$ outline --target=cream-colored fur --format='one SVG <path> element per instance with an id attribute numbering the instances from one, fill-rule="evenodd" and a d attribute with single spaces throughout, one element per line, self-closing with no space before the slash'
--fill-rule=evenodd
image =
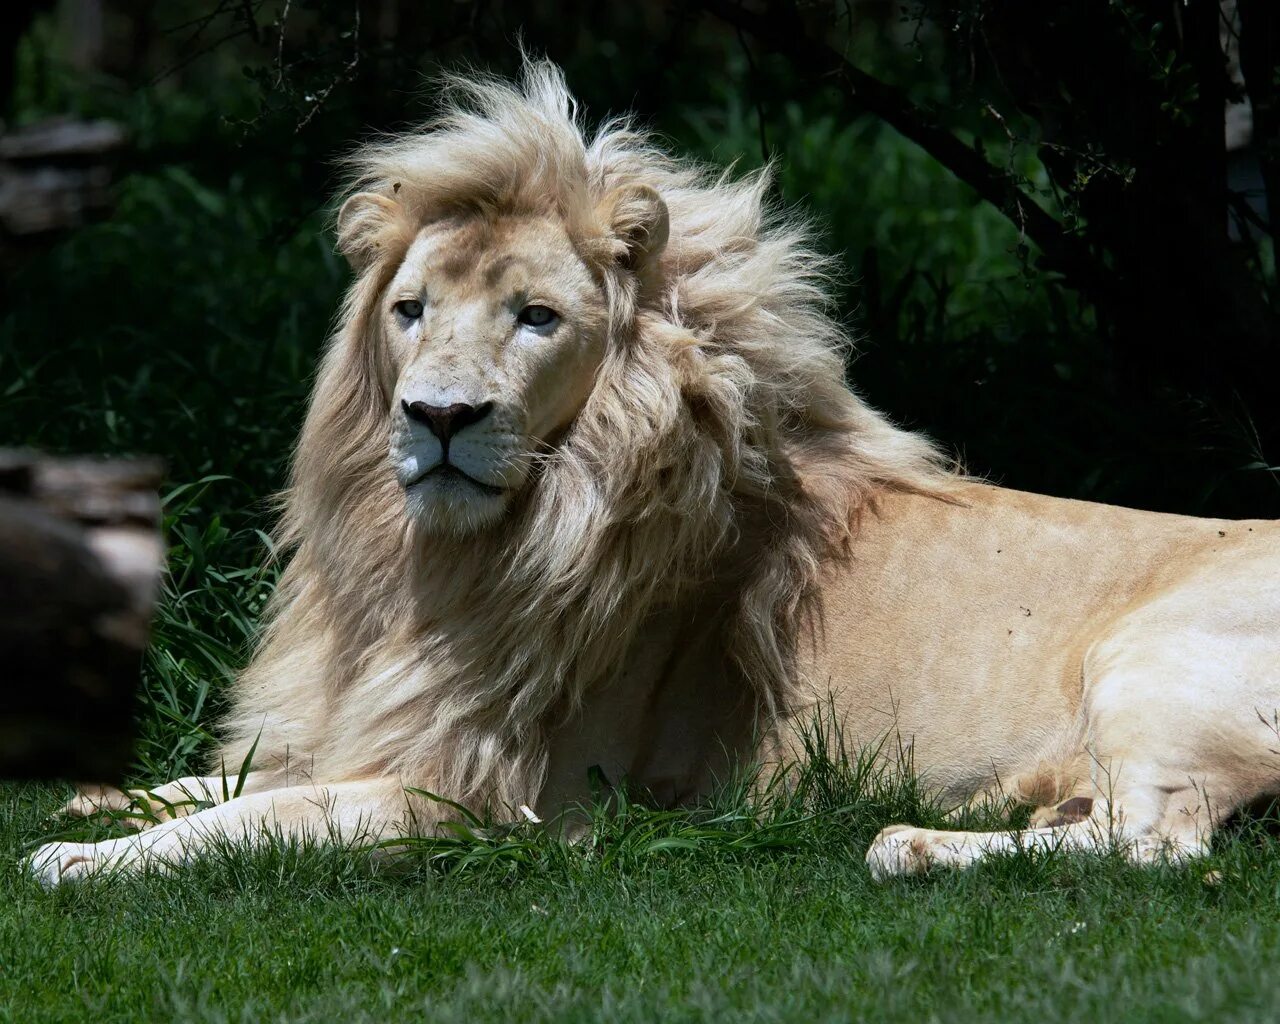
<path id="1" fill-rule="evenodd" d="M 278 832 L 354 841 L 432 831 L 446 807 L 418 794 L 423 789 L 501 814 L 526 804 L 547 820 L 584 798 L 592 765 L 674 804 L 696 799 L 733 766 L 786 755 L 796 723 L 831 698 L 847 735 L 872 743 L 891 733 L 912 747 L 915 769 L 954 803 L 996 793 L 1042 804 L 1041 830 L 1010 837 L 886 829 L 868 856 L 877 875 L 969 861 L 1011 843 L 1093 845 L 1117 831 L 1142 856 L 1199 850 L 1220 815 L 1280 785 L 1273 718 L 1280 703 L 1280 532 L 1274 524 L 1197 521 L 1025 495 L 962 480 L 924 440 L 893 427 L 844 384 L 845 337 L 825 311 L 824 268 L 793 217 L 767 209 L 763 174 L 735 181 L 668 156 L 623 121 L 586 135 L 557 70 L 534 63 L 520 89 L 480 77 L 454 80 L 443 116 L 427 128 L 360 149 L 338 225 L 339 245 L 357 271 L 314 389 L 279 530 L 291 553 L 259 651 L 238 685 L 218 762 L 237 767 L 257 745 L 241 794 L 225 802 L 220 781 L 183 780 L 141 800 L 163 823 L 105 845 L 50 844 L 31 859 L 47 883 L 116 865 L 178 865 L 215 839 Z M 128 804 L 129 797 L 98 794 L 77 808 Z M 442 426 L 463 409 L 463 427 Z"/>

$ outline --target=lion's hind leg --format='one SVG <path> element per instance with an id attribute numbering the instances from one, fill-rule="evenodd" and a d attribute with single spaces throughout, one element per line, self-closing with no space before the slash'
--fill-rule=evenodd
<path id="1" fill-rule="evenodd" d="M 1239 767 L 1244 761 L 1260 763 L 1265 760 L 1261 734 L 1239 735 L 1229 757 L 1218 742 L 1228 716 L 1222 715 L 1208 724 L 1186 717 L 1183 709 L 1166 705 L 1140 715 L 1098 699 L 1094 704 L 1089 733 L 1107 754 L 1090 754 L 1094 767 L 1091 780 L 1059 803 L 1042 806 L 1032 816 L 1032 828 L 995 832 L 938 831 L 899 825 L 884 829 L 872 843 L 866 859 L 874 878 L 919 874 L 935 867 L 967 867 L 990 855 L 1025 850 L 1098 851 L 1117 848 L 1136 863 L 1179 862 L 1208 852 L 1212 832 L 1221 820 L 1267 788 L 1262 777 Z"/>
<path id="2" fill-rule="evenodd" d="M 1178 863 L 1208 853 L 1212 832 L 1218 818 L 1200 786 L 1189 784 L 1182 788 L 1151 787 L 1129 792 L 1130 804 L 1101 798 L 1073 797 L 1052 810 L 1057 815 L 1052 823 L 1038 827 L 1000 832 L 968 832 L 932 830 L 901 825 L 891 826 L 881 831 L 869 848 L 865 861 L 876 881 L 896 876 L 922 874 L 935 867 L 965 868 L 993 854 L 1033 851 L 1100 851 L 1117 848 L 1136 864 L 1164 862 Z"/>
<path id="3" fill-rule="evenodd" d="M 891 826 L 881 831 L 873 841 L 866 856 L 866 862 L 874 879 L 882 881 L 892 877 L 922 874 L 936 867 L 965 868 L 990 855 L 1030 850 L 1098 850 L 1106 844 L 1105 831 L 1100 831 L 1090 819 L 1063 827 L 1046 827 L 1004 832 L 970 832 L 934 830 L 902 825 Z"/>
<path id="4" fill-rule="evenodd" d="M 934 867 L 967 867 L 990 855 L 1023 851 L 1101 851 L 1116 848 L 1136 863 L 1179 862 L 1207 852 L 1213 829 L 1222 818 L 1240 806 L 1247 796 L 1228 773 L 1211 773 L 1197 781 L 1185 768 L 1180 772 L 1169 764 L 1167 743 L 1161 754 L 1129 747 L 1129 757 L 1095 757 L 1093 783 L 1074 788 L 1075 794 L 1056 804 L 1041 807 L 1032 815 L 1032 828 L 992 832 L 941 831 L 898 825 L 884 829 L 871 844 L 865 860 L 876 879 L 923 873 Z M 1095 722 L 1095 734 L 1107 735 L 1108 729 Z M 1193 755 L 1184 759 L 1187 765 L 1198 763 Z"/>
<path id="5" fill-rule="evenodd" d="M 1082 667 L 1082 751 L 1089 758 L 1089 791 L 1074 791 L 1067 800 L 1042 809 L 1033 820 L 1041 827 L 1005 833 L 940 832 L 896 826 L 879 834 L 866 855 L 877 878 L 921 872 L 934 865 L 964 867 L 992 853 L 1022 849 L 1119 849 L 1137 863 L 1185 860 L 1207 852 L 1213 831 L 1226 817 L 1262 796 L 1280 794 L 1280 764 L 1275 756 L 1280 730 L 1280 591 L 1268 577 L 1259 575 L 1249 552 L 1238 552 L 1229 560 L 1183 581 L 1126 613 L 1088 648 Z"/>
<path id="6" fill-rule="evenodd" d="M 1081 754 L 1062 761 L 1046 759 L 1032 769 L 1014 775 L 1006 779 L 998 778 L 947 813 L 948 818 L 959 821 L 976 812 L 985 815 L 994 813 L 1003 818 L 1022 808 L 1031 808 L 1029 828 L 1056 827 L 1084 820 L 1092 813 L 1093 784 L 1090 778 L 1090 762 L 1087 756 Z"/>

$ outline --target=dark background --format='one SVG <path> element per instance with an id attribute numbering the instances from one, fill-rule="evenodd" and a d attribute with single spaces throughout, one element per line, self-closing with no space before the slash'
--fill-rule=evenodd
<path id="1" fill-rule="evenodd" d="M 348 276 L 324 227 L 340 154 L 374 132 L 405 128 L 429 114 L 433 71 L 467 62 L 506 74 L 519 69 L 518 42 L 561 63 L 590 120 L 632 110 L 680 151 L 744 170 L 775 159 L 779 199 L 812 216 L 848 271 L 836 294 L 859 347 L 849 378 L 871 402 L 958 452 L 972 472 L 1015 487 L 1183 513 L 1280 517 L 1280 354 L 1272 199 L 1280 195 L 1280 5 L 1268 0 L 1118 0 L 637 3 L 361 0 L 65 0 L 6 7 L 0 98 L 8 133 L 57 117 L 110 121 L 126 130 L 106 202 L 89 223 L 28 237 L 1 233 L 0 442 L 83 452 L 151 452 L 167 459 L 172 572 L 147 668 L 150 717 L 170 723 L 143 739 L 142 763 L 160 774 L 200 747 L 209 704 L 239 663 L 275 574 L 264 555 L 265 496 L 280 486 L 315 361 Z"/>

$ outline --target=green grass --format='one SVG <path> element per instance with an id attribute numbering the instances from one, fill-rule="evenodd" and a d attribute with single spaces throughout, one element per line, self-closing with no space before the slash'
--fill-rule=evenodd
<path id="1" fill-rule="evenodd" d="M 1020 855 L 999 857 L 967 873 L 876 885 L 861 864 L 866 843 L 880 825 L 903 818 L 938 821 L 911 786 L 818 764 L 807 791 L 756 806 L 727 794 L 716 807 L 674 815 L 624 803 L 597 817 L 590 839 L 569 847 L 527 826 L 448 836 L 420 845 L 390 869 L 367 855 L 278 843 L 255 854 L 228 848 L 179 875 L 108 878 L 45 892 L 18 869 L 21 852 L 48 833 L 58 794 L 47 787 L 9 787 L 0 801 L 0 1021 L 358 1021 L 793 1020 L 1208 1021 L 1273 1019 L 1279 1010 L 1280 849 L 1259 821 L 1236 827 L 1207 860 L 1185 868 L 1134 869 L 1117 856 Z"/>

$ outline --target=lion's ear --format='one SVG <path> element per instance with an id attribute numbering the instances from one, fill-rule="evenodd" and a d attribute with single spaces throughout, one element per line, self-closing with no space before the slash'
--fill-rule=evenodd
<path id="1" fill-rule="evenodd" d="M 389 228 L 402 211 L 399 203 L 383 195 L 369 192 L 354 194 L 344 202 L 337 216 L 337 248 L 347 259 L 354 270 L 361 271 L 375 259 Z"/>
<path id="2" fill-rule="evenodd" d="M 618 254 L 619 261 L 630 269 L 639 271 L 658 257 L 667 243 L 669 234 L 669 216 L 667 206 L 657 191 L 648 185 L 635 184 L 619 187 L 606 197 L 604 211 L 611 233 L 624 247 Z"/>

